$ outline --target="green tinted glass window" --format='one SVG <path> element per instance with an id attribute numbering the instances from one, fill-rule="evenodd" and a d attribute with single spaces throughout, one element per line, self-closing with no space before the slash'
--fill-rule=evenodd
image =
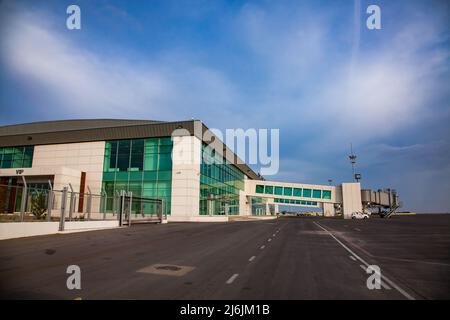
<path id="1" fill-rule="evenodd" d="M 290 187 L 284 187 L 284 195 L 287 196 L 292 196 L 292 188 Z"/>
<path id="2" fill-rule="evenodd" d="M 168 170 L 172 168 L 172 163 L 171 154 L 160 154 L 159 160 L 158 163 L 158 170 Z"/>
<path id="3" fill-rule="evenodd" d="M 273 186 L 270 186 L 266 185 L 264 191 L 265 194 L 273 194 Z"/>
<path id="4" fill-rule="evenodd" d="M 316 190 L 315 188 L 313 191 L 313 198 L 317 198 L 320 199 L 322 195 L 321 192 L 322 194 L 321 190 Z"/>
<path id="5" fill-rule="evenodd" d="M 302 189 L 300 188 L 294 188 L 293 191 L 293 196 L 300 197 L 302 196 Z"/>
<path id="6" fill-rule="evenodd" d="M 225 210 L 228 209 L 228 214 L 233 215 L 239 214 L 239 192 L 244 189 L 244 173 L 224 158 L 221 154 L 217 153 L 207 145 L 203 143 L 202 148 L 200 171 L 200 202 L 199 207 L 200 211 L 200 215 L 205 215 L 211 212 L 215 215 L 222 215 L 226 214 Z M 254 188 L 256 193 L 264 194 L 264 185 L 258 185 Z M 214 195 L 214 199 L 212 203 L 208 202 L 210 193 Z"/>
<path id="7" fill-rule="evenodd" d="M 283 194 L 282 190 L 283 192 L 283 188 L 279 186 L 275 186 L 275 195 L 281 195 Z"/>
<path id="8" fill-rule="evenodd" d="M 172 164 L 171 159 L 172 143 L 170 138 L 150 138 L 146 139 L 137 139 L 114 141 L 107 141 L 105 145 L 105 151 L 103 181 L 103 189 L 110 197 L 117 191 L 123 190 L 132 192 L 135 196 L 157 197 L 165 201 L 165 206 L 169 215 L 170 213 L 171 199 L 171 172 Z M 132 212 L 137 214 L 141 213 L 144 214 L 155 213 L 151 204 L 139 204 L 137 201 L 132 207 Z M 107 201 L 106 206 L 106 211 L 111 211 L 113 206 L 112 201 Z M 162 141 L 164 144 L 164 152 L 161 153 L 159 147 Z"/>
<path id="9" fill-rule="evenodd" d="M 260 194 L 264 193 L 264 186 L 262 185 L 256 185 L 256 193 L 260 193 Z"/>
<path id="10" fill-rule="evenodd" d="M 303 189 L 303 197 L 307 197 L 307 198 L 311 197 L 311 193 L 312 193 L 311 189 Z"/>
<path id="11" fill-rule="evenodd" d="M 32 166 L 33 155 L 34 151 L 34 146 L 21 146 L 17 147 L 0 147 L 0 168 L 27 168 Z"/>
<path id="12" fill-rule="evenodd" d="M 145 154 L 144 157 L 144 171 L 154 171 L 158 169 L 158 159 L 159 155 L 157 154 Z"/>
<path id="13" fill-rule="evenodd" d="M 325 199 L 331 199 L 331 191 L 329 190 L 324 190 L 322 194 L 322 198 Z"/>

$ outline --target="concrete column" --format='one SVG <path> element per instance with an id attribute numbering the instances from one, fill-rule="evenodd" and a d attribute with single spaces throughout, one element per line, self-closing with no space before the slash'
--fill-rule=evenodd
<path id="1" fill-rule="evenodd" d="M 250 215 L 250 206 L 247 204 L 246 203 L 248 200 L 245 191 L 240 190 L 239 195 L 239 215 L 243 216 L 247 216 Z"/>
<path id="2" fill-rule="evenodd" d="M 343 214 L 343 219 L 350 219 L 353 212 L 362 212 L 361 189 L 360 183 L 342 183 L 342 192 Z"/>
<path id="3" fill-rule="evenodd" d="M 173 138 L 172 169 L 172 183 L 171 206 L 171 214 L 168 220 L 175 221 L 189 221 L 191 216 L 199 216 L 200 184 L 200 170 L 201 148 L 201 140 L 194 136 L 178 136 Z"/>
<path id="4" fill-rule="evenodd" d="M 327 217 L 331 217 L 336 215 L 335 214 L 334 204 L 330 203 L 323 203 L 322 210 L 323 208 L 323 216 Z"/>

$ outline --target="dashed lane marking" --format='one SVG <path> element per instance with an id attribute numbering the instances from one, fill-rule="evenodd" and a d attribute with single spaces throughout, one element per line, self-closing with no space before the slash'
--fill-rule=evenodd
<path id="1" fill-rule="evenodd" d="M 350 255 L 349 257 L 354 261 L 358 261 L 357 260 L 354 256 Z"/>
<path id="2" fill-rule="evenodd" d="M 329 231 L 317 222 L 313 221 L 318 227 L 325 231 L 337 242 L 353 256 L 367 267 L 370 265 L 364 260 L 356 254 L 338 239 Z M 415 298 L 409 294 L 404 290 L 401 288 L 391 280 L 385 276 L 382 275 L 382 280 L 386 281 L 390 286 L 394 288 L 399 292 L 405 297 L 410 300 L 415 300 Z"/>
<path id="3" fill-rule="evenodd" d="M 257 256 L 253 256 L 249 258 L 249 262 L 253 261 L 256 257 Z"/>
<path id="4" fill-rule="evenodd" d="M 260 248 L 260 249 L 264 249 L 265 247 L 265 245 L 262 245 Z"/>
<path id="5" fill-rule="evenodd" d="M 226 282 L 226 284 L 230 284 L 234 282 L 234 280 L 240 275 L 238 274 L 233 274 Z"/>

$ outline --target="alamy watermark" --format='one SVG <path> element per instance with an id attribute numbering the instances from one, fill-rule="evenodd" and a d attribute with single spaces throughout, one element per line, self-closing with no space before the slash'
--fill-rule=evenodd
<path id="1" fill-rule="evenodd" d="M 381 288 L 381 270 L 379 266 L 375 265 L 369 265 L 366 269 L 366 273 L 371 275 L 367 278 L 366 283 L 366 285 L 369 290 L 375 290 L 373 289 L 380 290 Z"/>
<path id="2" fill-rule="evenodd" d="M 67 279 L 66 281 L 66 285 L 68 290 L 73 290 L 75 289 L 80 290 L 81 288 L 81 270 L 79 266 L 77 265 L 69 265 L 66 270 L 66 273 L 70 275 Z"/>
<path id="3" fill-rule="evenodd" d="M 380 30 L 381 28 L 381 10 L 379 6 L 377 5 L 369 5 L 367 8 L 366 13 L 371 15 L 367 18 L 366 23 L 366 25 L 369 30 Z"/>
<path id="4" fill-rule="evenodd" d="M 179 128 L 173 131 L 172 135 L 173 145 L 173 152 L 172 159 L 174 165 L 183 165 L 204 163 L 209 164 L 222 164 L 227 163 L 237 165 L 244 164 L 259 165 L 261 175 L 273 175 L 279 172 L 279 129 L 260 129 L 250 128 L 245 130 L 241 128 L 227 129 L 224 132 L 218 129 L 206 129 L 200 121 L 194 121 L 194 133 L 184 128 Z M 205 144 L 203 152 L 197 152 L 201 146 L 202 141 Z M 185 138 L 185 137 L 196 136 L 198 140 Z"/>
<path id="5" fill-rule="evenodd" d="M 66 10 L 66 13 L 69 15 L 66 20 L 66 25 L 67 29 L 72 30 L 80 30 L 81 28 L 81 10 L 79 6 L 77 5 L 69 5 Z"/>

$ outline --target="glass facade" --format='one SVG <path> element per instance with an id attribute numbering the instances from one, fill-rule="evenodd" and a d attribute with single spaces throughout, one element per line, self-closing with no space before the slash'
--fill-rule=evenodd
<path id="1" fill-rule="evenodd" d="M 322 193 L 321 190 L 318 190 L 314 189 L 313 192 L 313 198 L 320 199 L 322 197 Z"/>
<path id="2" fill-rule="evenodd" d="M 331 191 L 327 190 L 324 190 L 322 196 L 323 199 L 331 199 Z"/>
<path id="3" fill-rule="evenodd" d="M 300 188 L 284 187 L 280 186 L 262 185 L 256 185 L 256 189 L 255 192 L 259 194 L 272 194 L 282 196 L 289 196 L 305 198 L 323 199 L 330 200 L 331 198 L 331 190 L 327 190 Z M 295 202 L 289 202 L 291 200 L 286 200 L 287 202 L 280 202 L 284 199 L 275 199 L 275 202 L 284 203 L 303 204 L 312 205 L 316 205 L 317 202 L 312 201 L 307 201 L 293 200 Z"/>
<path id="4" fill-rule="evenodd" d="M 34 146 L 21 146 L 17 147 L 0 147 L 0 168 L 6 169 L 7 168 L 28 168 L 32 167 L 32 163 L 34 150 Z"/>
<path id="5" fill-rule="evenodd" d="M 279 186 L 275 186 L 275 195 L 282 195 L 283 193 L 283 188 Z"/>
<path id="6" fill-rule="evenodd" d="M 289 199 L 275 198 L 274 201 L 275 203 L 288 204 L 304 205 L 313 206 L 317 206 L 319 202 L 315 201 L 309 201 L 299 200 Z"/>
<path id="7" fill-rule="evenodd" d="M 312 197 L 311 196 L 312 190 L 310 189 L 303 189 L 303 197 L 308 198 Z"/>
<path id="8" fill-rule="evenodd" d="M 287 196 L 292 196 L 292 188 L 288 187 L 284 187 L 284 195 Z"/>
<path id="9" fill-rule="evenodd" d="M 165 202 L 167 214 L 170 214 L 171 202 L 172 170 L 172 159 L 171 157 L 173 145 L 171 137 L 165 137 L 161 138 L 155 138 L 124 140 L 106 141 L 103 177 L 103 189 L 108 196 L 107 207 L 107 211 L 111 211 L 113 206 L 113 196 L 115 192 L 123 190 L 132 192 L 134 196 L 138 196 L 161 199 Z M 137 202 L 133 204 L 132 211 L 138 213 L 150 213 L 154 212 L 153 208 L 142 208 L 142 205 Z M 144 204 L 147 206 L 152 206 L 152 204 Z"/>
<path id="10" fill-rule="evenodd" d="M 244 174 L 232 164 L 227 161 L 220 155 L 215 153 L 210 147 L 203 145 L 200 169 L 200 202 L 199 206 L 200 210 L 199 215 L 206 215 L 210 212 L 217 215 L 226 215 L 225 208 L 227 206 L 229 215 L 235 215 L 239 214 L 239 191 L 244 189 Z"/>

